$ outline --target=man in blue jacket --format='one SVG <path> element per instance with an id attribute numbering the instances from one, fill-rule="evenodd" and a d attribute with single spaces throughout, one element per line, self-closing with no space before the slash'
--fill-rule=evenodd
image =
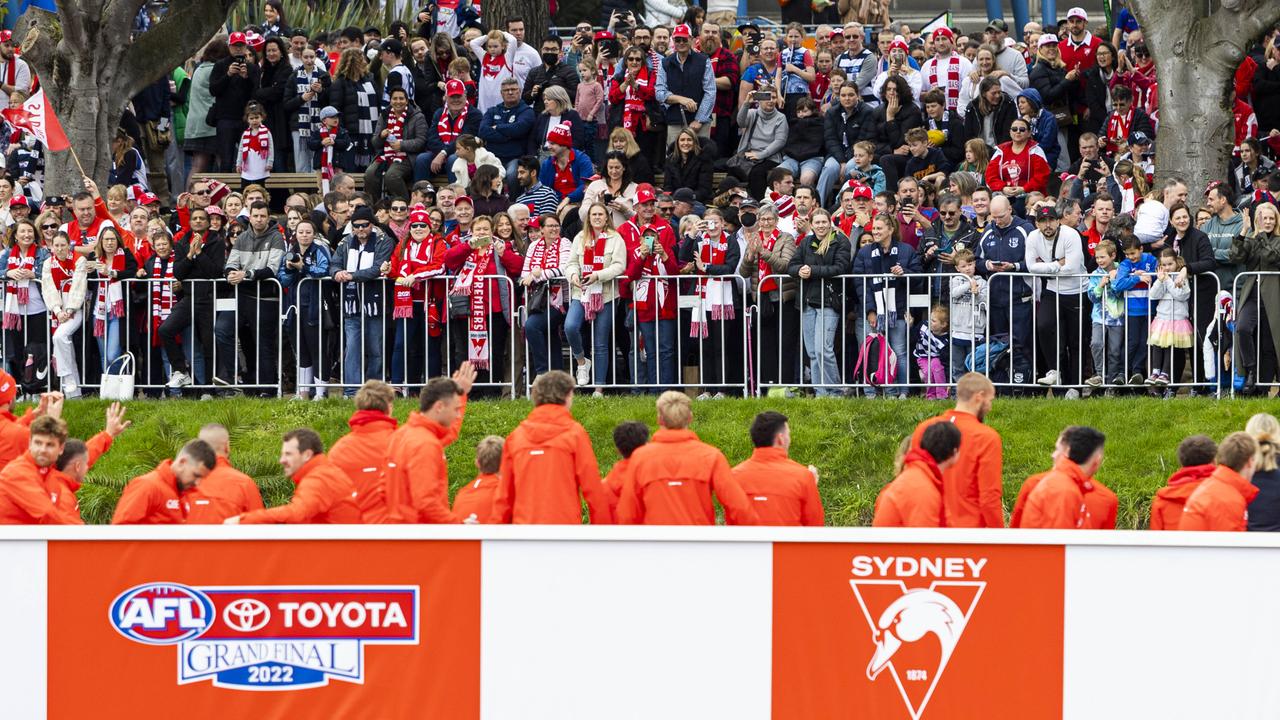
<path id="1" fill-rule="evenodd" d="M 990 202 L 989 220 L 981 236 L 976 252 L 979 272 L 989 278 L 990 318 L 990 337 L 1002 336 L 1009 344 L 1012 360 L 1012 383 L 1018 385 L 1031 382 L 1031 355 L 1034 351 L 1032 333 L 1032 288 L 1027 277 L 1011 277 L 1003 273 L 1027 273 L 1025 254 L 1028 234 L 1034 229 L 1026 220 L 1014 216 L 1010 200 L 1002 194 L 995 194 Z"/>
<path id="2" fill-rule="evenodd" d="M 535 122 L 535 114 L 532 108 L 522 101 L 520 82 L 512 76 L 501 83 L 502 103 L 492 107 L 485 112 L 480 123 L 479 138 L 484 141 L 487 149 L 496 155 L 506 166 L 506 177 L 515 178 L 517 161 L 525 152 L 528 136 Z"/>
<path id="3" fill-rule="evenodd" d="M 557 211 L 561 217 L 565 217 L 563 211 L 568 207 L 581 203 L 588 180 L 594 173 L 594 168 L 589 157 L 584 153 L 579 153 L 573 149 L 572 131 L 568 122 L 561 122 L 548 133 L 547 143 L 552 155 L 542 161 L 538 179 L 541 184 L 553 188 L 561 198 Z"/>

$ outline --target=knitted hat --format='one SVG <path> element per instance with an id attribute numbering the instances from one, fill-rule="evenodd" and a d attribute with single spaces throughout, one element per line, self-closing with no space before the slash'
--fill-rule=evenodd
<path id="1" fill-rule="evenodd" d="M 897 49 L 901 50 L 905 53 L 909 53 L 910 51 L 908 44 L 903 36 L 899 35 L 896 35 L 893 40 L 890 46 L 890 51 Z"/>
<path id="2" fill-rule="evenodd" d="M 210 192 L 210 205 L 219 203 L 231 193 L 231 188 L 226 184 L 217 180 L 209 180 L 208 184 Z"/>
<path id="3" fill-rule="evenodd" d="M 944 26 L 935 29 L 932 33 L 932 37 L 935 41 L 940 36 L 946 37 L 950 40 L 954 41 L 955 37 L 954 32 L 948 27 Z"/>
<path id="4" fill-rule="evenodd" d="M 570 122 L 565 121 L 559 123 L 551 129 L 547 136 L 547 142 L 557 144 L 570 148 L 574 147 Z"/>
<path id="5" fill-rule="evenodd" d="M 425 206 L 419 204 L 413 206 L 409 212 L 409 220 L 410 224 L 425 223 L 430 224 L 430 214 Z"/>

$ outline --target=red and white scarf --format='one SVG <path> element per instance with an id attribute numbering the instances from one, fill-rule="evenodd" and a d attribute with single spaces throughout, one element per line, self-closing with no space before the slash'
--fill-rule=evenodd
<path id="1" fill-rule="evenodd" d="M 582 264 L 582 281 L 586 286 L 584 290 L 585 296 L 582 301 L 585 318 L 589 321 L 594 319 L 597 313 L 603 310 L 603 283 L 598 281 L 587 284 L 588 279 L 604 269 L 606 252 L 609 236 L 601 233 L 593 244 L 584 242 L 584 252 Z"/>
<path id="2" fill-rule="evenodd" d="M 52 256 L 46 261 L 50 263 L 50 273 L 52 282 L 65 303 L 73 283 L 77 261 L 77 255 L 73 253 L 67 259 L 62 260 Z M 59 324 L 57 313 L 49 312 L 51 330 L 56 330 Z M 74 313 L 76 309 L 63 307 Z"/>
<path id="3" fill-rule="evenodd" d="M 260 125 L 256 131 L 251 128 L 246 129 L 242 137 L 240 145 L 241 167 L 246 167 L 250 153 L 256 153 L 264 160 L 268 158 L 270 149 L 270 133 L 266 125 Z"/>
<path id="4" fill-rule="evenodd" d="M 734 319 L 732 286 L 729 281 L 713 278 L 699 278 L 697 290 L 697 305 L 693 310 L 690 337 L 705 338 L 709 335 L 708 311 L 712 320 Z M 728 242 L 727 235 L 722 231 L 717 238 L 713 239 L 704 236 L 700 242 L 698 251 L 703 263 L 708 266 L 724 264 Z"/>
<path id="5" fill-rule="evenodd" d="M 625 87 L 623 105 L 622 126 L 633 133 L 643 131 L 646 127 L 646 117 L 645 110 L 646 96 L 653 97 L 653 91 L 649 68 L 643 67 L 637 74 L 635 81 Z"/>
<path id="6" fill-rule="evenodd" d="M 16 69 L 17 59 L 16 56 L 5 63 L 5 79 L 4 84 L 11 86 L 15 86 L 16 82 Z"/>
<path id="7" fill-rule="evenodd" d="M 114 275 L 109 278 L 105 275 L 100 275 L 94 309 L 94 337 L 101 337 L 105 336 L 107 317 L 116 318 L 123 317 L 124 313 L 123 287 L 120 278 L 125 269 L 125 257 L 122 251 L 117 250 L 110 260 L 109 266 Z"/>
<path id="8" fill-rule="evenodd" d="M 506 56 L 502 55 L 494 57 L 487 53 L 482 57 L 481 78 L 499 79 L 501 73 L 504 69 L 511 73 L 511 69 L 506 60 Z"/>
<path id="9" fill-rule="evenodd" d="M 563 312 L 565 308 L 564 291 L 563 282 L 552 282 L 552 276 L 559 277 L 559 269 L 560 256 L 559 247 L 562 239 L 558 238 L 553 243 L 549 243 L 544 239 L 540 239 L 529 248 L 529 256 L 530 270 L 542 269 L 543 273 L 543 281 L 549 283 L 549 303 L 557 309 Z"/>
<path id="10" fill-rule="evenodd" d="M 1113 111 L 1108 119 L 1107 126 L 1106 146 L 1108 151 L 1113 153 L 1117 150 L 1119 141 L 1127 141 L 1133 122 L 1136 111 L 1136 107 L 1131 107 L 1127 115 L 1123 116 Z"/>
<path id="11" fill-rule="evenodd" d="M 429 235 L 420 242 L 408 236 L 397 249 L 394 256 L 397 267 L 393 269 L 393 277 L 413 277 L 415 282 L 409 286 L 395 285 L 393 301 L 393 319 L 412 318 L 414 301 L 422 301 L 425 297 L 425 279 L 442 273 L 442 254 L 436 255 L 437 243 L 443 243 L 436 235 Z"/>
<path id="12" fill-rule="evenodd" d="M 946 100 L 946 109 L 951 110 L 957 110 L 961 84 L 961 64 L 958 56 L 951 54 L 946 58 L 947 66 L 945 84 L 940 81 L 939 67 L 941 59 L 936 57 L 929 65 L 926 80 L 929 86 L 943 88 Z"/>
<path id="13" fill-rule="evenodd" d="M 815 70 L 815 78 L 814 82 L 810 84 L 810 94 L 815 103 L 821 104 L 825 99 L 830 87 L 830 80 L 829 75 Z"/>
<path id="14" fill-rule="evenodd" d="M 642 266 L 642 278 L 631 287 L 636 310 L 638 314 L 647 315 L 652 312 L 654 317 L 661 318 L 663 308 L 667 306 L 668 282 L 658 279 L 666 276 L 665 269 L 661 261 L 656 253 L 651 253 Z M 661 242 L 660 237 L 657 242 Z"/>
<path id="15" fill-rule="evenodd" d="M 329 184 L 334 176 L 334 145 L 322 145 L 320 156 L 320 168 L 322 184 L 322 192 L 326 194 L 329 192 Z M 336 126 L 331 128 L 322 123 L 319 127 L 318 132 L 322 142 L 326 138 L 332 138 L 336 143 L 338 131 Z"/>
<path id="16" fill-rule="evenodd" d="M 8 279 L 7 272 L 22 269 L 34 272 L 36 256 L 38 249 L 34 243 L 24 252 L 16 244 L 11 251 L 7 260 L 5 291 L 6 296 L 3 314 L 3 328 L 7 330 L 21 329 L 23 312 L 30 299 L 30 281 L 25 279 L 21 280 Z"/>
<path id="17" fill-rule="evenodd" d="M 469 295 L 468 344 L 468 360 L 479 370 L 487 370 L 490 366 L 488 291 L 489 280 L 483 277 L 485 269 L 478 258 L 492 259 L 493 250 L 487 247 L 484 251 L 473 251 L 467 258 L 453 287 L 449 293 L 453 295 Z"/>
<path id="18" fill-rule="evenodd" d="M 762 251 L 758 258 L 758 270 L 761 281 L 758 290 L 760 295 L 776 290 L 778 286 L 777 279 L 763 279 L 774 273 L 772 268 L 766 261 Z M 761 235 L 762 250 L 772 252 L 780 236 L 780 231 L 775 228 L 770 235 Z"/>
<path id="19" fill-rule="evenodd" d="M 403 162 L 408 158 L 404 152 L 392 149 L 392 141 L 403 140 L 403 126 L 406 113 L 398 113 L 388 112 L 386 128 L 388 135 L 384 140 L 383 151 L 378 160 L 388 163 Z"/>
<path id="20" fill-rule="evenodd" d="M 174 303 L 174 297 L 172 285 L 174 281 L 173 266 L 174 255 L 171 250 L 169 257 L 165 258 L 156 256 L 152 265 L 151 302 L 152 347 L 161 347 L 159 328 L 161 324 L 171 313 Z"/>
<path id="21" fill-rule="evenodd" d="M 437 125 L 437 131 L 440 141 L 445 144 L 452 143 L 461 135 L 468 116 L 469 107 L 464 107 L 463 111 L 459 114 L 456 120 L 451 120 L 447 108 L 443 111 Z"/>

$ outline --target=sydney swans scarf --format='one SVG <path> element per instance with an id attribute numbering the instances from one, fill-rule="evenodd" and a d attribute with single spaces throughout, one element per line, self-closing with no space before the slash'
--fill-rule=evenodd
<path id="1" fill-rule="evenodd" d="M 20 247 L 15 245 L 8 258 L 6 270 L 5 297 L 3 316 L 3 330 L 16 330 L 22 328 L 22 316 L 30 298 L 30 279 L 15 280 L 8 278 L 8 272 L 16 270 L 27 270 L 34 273 L 37 248 L 33 242 L 24 252 Z"/>
<path id="2" fill-rule="evenodd" d="M 123 251 L 117 251 L 109 260 L 110 275 L 99 277 L 96 299 L 94 309 L 94 337 L 105 337 L 107 318 L 123 318 L 124 308 L 123 288 L 120 278 L 125 269 L 125 257 Z"/>
<path id="3" fill-rule="evenodd" d="M 709 335 L 708 312 L 711 320 L 725 320 L 734 318 L 732 286 L 730 281 L 712 278 L 702 278 L 698 280 L 697 305 L 693 310 L 690 337 L 705 338 Z M 728 242 L 727 235 L 722 231 L 716 238 L 704 238 L 700 241 L 698 251 L 702 261 L 707 266 L 724 264 Z"/>
<path id="4" fill-rule="evenodd" d="M 153 280 L 151 284 L 151 345 L 158 348 L 161 344 L 159 329 L 162 322 L 170 316 L 174 303 L 173 284 L 174 280 L 173 267 L 173 253 L 166 257 L 155 256 L 152 266 L 151 276 Z"/>
<path id="5" fill-rule="evenodd" d="M 478 259 L 483 258 L 487 260 L 492 257 L 492 248 L 486 248 L 482 250 L 475 250 L 469 254 L 451 291 L 452 295 L 469 295 L 468 346 L 468 360 L 479 370 L 487 370 L 490 366 L 488 295 L 490 282 L 484 276 L 485 268 Z"/>

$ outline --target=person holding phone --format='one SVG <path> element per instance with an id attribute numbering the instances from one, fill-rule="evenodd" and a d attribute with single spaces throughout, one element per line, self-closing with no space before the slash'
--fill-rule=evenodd
<path id="1" fill-rule="evenodd" d="M 776 88 L 769 86 L 752 94 L 751 102 L 740 106 L 737 119 L 740 127 L 744 128 L 737 151 L 729 164 L 730 173 L 747 182 L 750 195 L 757 198 L 763 196 L 769 171 L 776 167 L 783 158 L 782 152 L 787 143 L 789 130 L 785 115 L 777 109 L 779 100 Z"/>
<path id="2" fill-rule="evenodd" d="M 630 254 L 625 274 L 631 283 L 635 320 L 648 352 L 641 366 L 639 383 L 651 386 L 646 390 L 655 394 L 678 383 L 677 341 L 678 291 L 675 281 L 663 279 L 677 275 L 676 238 L 669 224 L 653 217 L 654 194 L 651 188 L 645 188 L 639 196 L 650 208 L 650 221 L 641 228 L 641 241 L 636 252 Z"/>

